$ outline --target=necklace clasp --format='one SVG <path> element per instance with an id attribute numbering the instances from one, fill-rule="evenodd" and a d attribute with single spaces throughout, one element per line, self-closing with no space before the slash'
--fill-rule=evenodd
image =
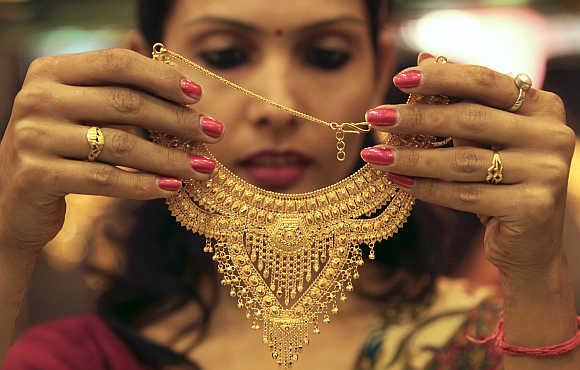
<path id="1" fill-rule="evenodd" d="M 332 122 L 329 127 L 335 131 L 341 131 L 347 134 L 362 134 L 370 132 L 372 130 L 372 126 L 366 122 L 352 123 L 353 122 L 340 123 Z"/>

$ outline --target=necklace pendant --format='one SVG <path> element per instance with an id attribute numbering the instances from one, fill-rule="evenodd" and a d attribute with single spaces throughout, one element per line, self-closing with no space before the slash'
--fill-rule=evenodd
<path id="1" fill-rule="evenodd" d="M 300 354 L 304 348 L 309 342 L 308 323 L 300 319 L 293 318 L 285 314 L 267 319 L 263 335 L 264 343 L 268 345 L 271 351 L 272 357 L 281 368 L 290 368 L 298 359 Z"/>
<path id="2" fill-rule="evenodd" d="M 269 349 L 275 362 L 282 368 L 289 368 L 297 361 L 302 350 L 310 341 L 310 333 L 320 334 L 320 322 L 329 323 L 331 315 L 339 314 L 339 304 L 344 304 L 354 288 L 353 281 L 360 277 L 358 269 L 364 264 L 360 244 L 369 245 L 371 259 L 375 253 L 375 243 L 392 237 L 405 223 L 415 202 L 413 198 L 387 179 L 382 172 L 366 165 L 351 176 L 326 188 L 303 194 L 286 194 L 270 192 L 248 184 L 217 161 L 216 170 L 212 179 L 205 181 L 186 180 L 182 189 L 166 200 L 171 213 L 182 226 L 207 238 L 204 252 L 210 253 L 222 277 L 221 284 L 228 288 L 238 307 L 244 311 L 252 329 L 262 329 L 262 339 Z M 161 44 L 155 44 L 153 59 L 169 64 L 181 63 L 187 65 L 248 95 L 298 117 L 328 126 L 335 131 L 337 143 L 337 159 L 343 162 L 346 158 L 345 134 L 358 134 L 371 132 L 369 123 L 330 123 L 283 106 L 229 81 L 167 49 Z M 179 149 L 189 154 L 215 158 L 206 146 L 195 144 L 161 132 L 151 131 L 152 142 L 171 148 Z M 392 145 L 431 147 L 438 143 L 437 138 L 424 135 L 409 136 L 389 136 L 386 142 Z M 408 103 L 446 104 L 450 99 L 443 97 L 430 99 L 412 96 Z"/>
<path id="3" fill-rule="evenodd" d="M 206 237 L 205 251 L 211 254 L 222 277 L 221 282 L 247 317 L 251 329 L 262 330 L 262 338 L 269 349 L 275 362 L 283 368 L 288 368 L 297 361 L 302 350 L 311 341 L 310 333 L 320 333 L 319 322 L 329 323 L 331 315 L 338 314 L 340 305 L 347 301 L 347 296 L 353 289 L 353 280 L 358 279 L 363 260 L 360 244 L 389 238 L 404 224 L 413 204 L 413 199 L 388 180 L 381 172 L 366 166 L 350 177 L 325 189 L 303 194 L 282 194 L 265 191 L 243 181 L 218 162 L 215 176 L 206 182 L 190 181 L 175 195 L 167 200 L 170 211 L 183 226 Z M 152 133 L 153 141 L 165 146 L 175 144 L 177 138 L 163 133 Z M 189 152 L 212 157 L 206 146 L 189 146 Z M 388 205 L 389 212 L 379 212 L 371 219 L 359 219 L 364 215 Z M 182 143 L 181 150 L 186 150 L 186 143 Z"/>

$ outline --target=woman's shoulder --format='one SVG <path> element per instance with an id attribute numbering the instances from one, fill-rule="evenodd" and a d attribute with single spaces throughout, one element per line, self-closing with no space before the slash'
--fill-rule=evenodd
<path id="1" fill-rule="evenodd" d="M 404 308 L 384 315 L 373 330 L 363 348 L 356 369 L 406 369 L 437 370 L 441 369 L 452 370 L 464 369 L 477 370 L 495 370 L 501 368 L 501 356 L 488 347 L 474 344 L 466 339 L 465 334 L 477 337 L 487 336 L 494 329 L 501 307 L 501 299 L 498 288 L 475 286 L 465 280 L 441 278 L 437 282 L 434 295 L 428 303 L 417 309 Z"/>
<path id="2" fill-rule="evenodd" d="M 117 370 L 143 370 L 143 368 L 123 343 L 97 314 L 86 314 L 55 320 L 40 324 L 29 329 L 18 339 L 10 349 L 2 368 L 4 370 L 30 370 L 34 369 L 57 370 L 83 370 L 87 369 L 96 370 L 104 369 Z"/>

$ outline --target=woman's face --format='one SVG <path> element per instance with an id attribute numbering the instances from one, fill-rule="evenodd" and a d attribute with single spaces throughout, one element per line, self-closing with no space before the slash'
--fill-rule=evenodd
<path id="1" fill-rule="evenodd" d="M 363 122 L 365 111 L 379 104 L 385 89 L 378 81 L 375 56 L 370 37 L 367 10 L 364 1 L 340 0 L 296 0 L 292 1 L 238 0 L 177 0 L 167 21 L 164 41 L 168 47 L 205 66 L 225 77 L 280 103 L 328 121 L 343 122 Z M 347 160 L 339 164 L 336 158 L 336 141 L 334 132 L 323 126 L 299 119 L 249 97 L 191 70 L 187 75 L 204 87 L 204 96 L 195 109 L 219 120 L 226 125 L 225 137 L 210 149 L 222 163 L 249 182 L 269 190 L 290 193 L 306 192 L 327 186 L 349 175 L 357 163 L 363 138 L 359 135 L 347 135 Z"/>

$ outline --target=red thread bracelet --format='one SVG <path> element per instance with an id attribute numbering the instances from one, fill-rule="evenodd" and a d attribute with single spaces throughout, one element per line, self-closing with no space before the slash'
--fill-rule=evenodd
<path id="1" fill-rule="evenodd" d="M 492 335 L 483 339 L 477 339 L 465 334 L 468 341 L 477 344 L 488 344 L 493 343 L 500 353 L 519 356 L 552 357 L 564 354 L 572 351 L 580 345 L 580 316 L 575 317 L 579 327 L 575 335 L 575 336 L 565 342 L 551 346 L 535 348 L 531 348 L 509 344 L 504 342 L 504 336 L 503 325 L 504 327 L 503 313 L 502 313 L 499 321 Z"/>

